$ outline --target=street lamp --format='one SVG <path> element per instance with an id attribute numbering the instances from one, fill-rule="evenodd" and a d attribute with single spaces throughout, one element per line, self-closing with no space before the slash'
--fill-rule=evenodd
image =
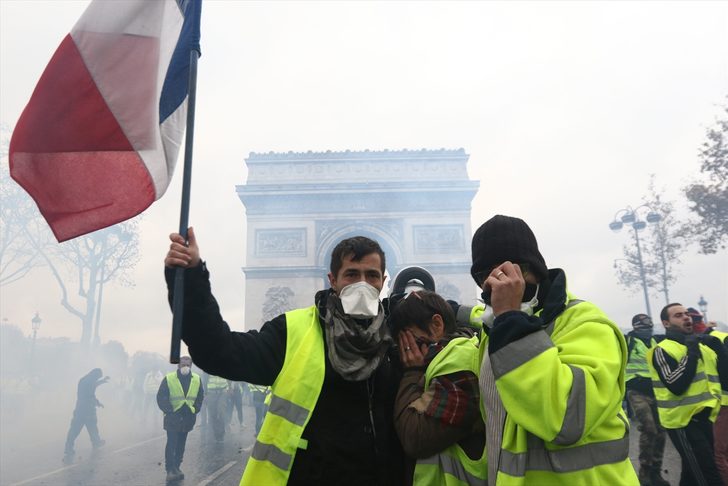
<path id="1" fill-rule="evenodd" d="M 649 300 L 648 291 L 638 232 L 644 229 L 648 223 L 657 223 L 662 219 L 660 215 L 652 210 L 645 204 L 634 209 L 631 206 L 621 209 L 615 213 L 614 220 L 609 224 L 609 228 L 615 232 L 620 231 L 625 224 L 629 224 L 633 227 L 637 251 L 638 263 L 643 290 L 647 314 L 651 316 L 651 310 Z M 643 208 L 649 210 L 644 221 L 639 218 L 638 211 Z M 617 219 L 621 212 L 621 218 Z"/>
<path id="2" fill-rule="evenodd" d="M 39 329 L 42 322 L 38 312 L 36 310 L 35 316 L 31 320 L 31 324 L 33 332 L 32 344 L 31 351 L 31 364 L 33 361 L 34 351 L 36 339 L 37 332 Z"/>
<path id="3" fill-rule="evenodd" d="M 708 303 L 704 298 L 702 294 L 699 301 L 698 302 L 699 309 L 703 315 L 703 319 L 706 323 L 708 322 L 707 315 L 707 311 Z"/>

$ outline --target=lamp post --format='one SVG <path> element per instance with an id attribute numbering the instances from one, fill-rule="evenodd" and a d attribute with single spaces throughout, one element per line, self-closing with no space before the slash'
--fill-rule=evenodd
<path id="1" fill-rule="evenodd" d="M 609 224 L 609 228 L 616 233 L 621 230 L 624 224 L 630 224 L 633 229 L 635 238 L 639 271 L 643 290 L 647 315 L 651 316 L 651 309 L 649 301 L 648 290 L 645 271 L 640 244 L 639 231 L 643 230 L 650 223 L 658 223 L 662 218 L 659 214 L 653 211 L 645 204 L 634 209 L 629 206 L 618 211 L 615 214 L 614 220 Z M 639 218 L 638 210 L 645 208 L 649 211 L 646 216 L 644 221 Z M 617 219 L 621 212 L 621 218 Z"/>
<path id="2" fill-rule="evenodd" d="M 35 316 L 31 320 L 32 331 L 33 331 L 31 351 L 31 364 L 33 361 L 35 344 L 36 340 L 37 332 L 39 329 L 42 322 L 38 312 L 36 311 Z"/>
<path id="3" fill-rule="evenodd" d="M 699 300 L 697 304 L 698 304 L 700 312 L 703 314 L 703 319 L 706 324 L 708 323 L 707 315 L 707 311 L 708 303 L 704 298 L 702 294 Z"/>

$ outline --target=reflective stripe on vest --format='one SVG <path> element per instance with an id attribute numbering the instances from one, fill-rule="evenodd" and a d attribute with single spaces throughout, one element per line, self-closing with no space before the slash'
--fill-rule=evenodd
<path id="1" fill-rule="evenodd" d="M 610 441 L 589 443 L 584 445 L 557 450 L 546 450 L 542 440 L 529 433 L 528 451 L 520 453 L 515 453 L 502 449 L 500 459 L 499 470 L 509 475 L 519 477 L 525 476 L 527 471 L 548 471 L 558 473 L 568 473 L 590 468 L 604 464 L 617 463 L 624 460 L 628 457 L 629 437 L 626 433 L 622 438 Z"/>
<path id="2" fill-rule="evenodd" d="M 226 389 L 228 387 L 228 383 L 226 379 L 214 375 L 210 375 L 209 378 L 207 387 L 208 391 L 218 391 Z"/>
<path id="3" fill-rule="evenodd" d="M 721 392 L 717 369 L 717 356 L 710 348 L 702 344 L 698 345 L 702 357 L 698 359 L 695 375 L 686 391 L 680 395 L 673 394 L 662 382 L 653 364 L 653 356 L 657 348 L 661 348 L 678 363 L 687 355 L 687 347 L 673 340 L 665 339 L 648 351 L 647 357 L 661 425 L 668 429 L 676 429 L 686 427 L 693 416 L 706 408 L 712 409 L 710 417 L 711 421 L 715 421 L 719 408 Z"/>
<path id="4" fill-rule="evenodd" d="M 548 442 L 527 431 L 506 416 L 503 426 L 503 441 L 498 455 L 497 476 L 491 484 L 523 485 L 550 484 L 636 484 L 637 479 L 629 460 L 629 426 L 618 403 L 614 403 L 616 417 L 607 420 L 609 428 L 598 431 L 599 439 L 584 436 L 587 420 L 587 381 L 585 372 L 581 367 L 567 364 L 573 378 L 572 386 L 565 407 L 561 429 L 553 440 Z M 553 334 L 561 332 L 562 326 L 580 313 L 591 313 L 594 306 L 567 293 L 567 301 L 561 314 L 544 327 L 544 333 L 534 333 L 517 341 L 520 346 L 514 347 L 515 342 L 509 343 L 507 352 L 499 355 L 497 361 L 490 356 L 494 379 L 523 366 L 543 352 L 556 346 L 550 338 Z M 621 340 L 620 346 L 626 365 L 626 345 L 621 333 L 613 323 L 604 321 Z M 624 482 L 601 482 L 599 478 L 611 478 L 622 473 Z M 568 478 L 556 476 L 564 473 L 572 474 Z M 531 354 L 527 360 L 521 353 Z M 496 353 L 504 353 L 502 348 Z M 487 341 L 480 346 L 487 346 Z"/>
<path id="5" fill-rule="evenodd" d="M 487 465 L 485 465 L 485 454 L 484 454 L 481 467 L 481 471 L 476 475 L 468 471 L 461 460 L 444 452 L 425 459 L 418 459 L 414 475 L 413 485 L 461 486 L 462 485 L 472 486 L 487 485 Z M 432 467 L 431 471 L 427 470 Z"/>
<path id="6" fill-rule="evenodd" d="M 166 375 L 167 384 L 169 391 L 169 399 L 174 412 L 178 411 L 182 406 L 187 405 L 194 414 L 196 412 L 194 404 L 198 395 L 201 381 L 200 376 L 192 372 L 192 375 L 186 396 L 184 393 L 182 385 L 176 372 L 171 372 Z"/>
<path id="7" fill-rule="evenodd" d="M 630 335 L 630 338 L 634 344 L 631 352 L 628 358 L 628 361 L 625 373 L 625 381 L 629 381 L 636 377 L 650 378 L 649 369 L 647 362 L 647 352 L 649 348 L 645 345 L 642 339 Z M 650 341 L 650 347 L 654 347 L 656 344 L 655 340 L 651 338 Z"/>
<path id="8" fill-rule="evenodd" d="M 286 351 L 283 366 L 271 388 L 271 403 L 240 482 L 241 486 L 278 485 L 286 485 L 296 452 L 305 442 L 301 437 L 315 406 L 323 384 L 325 365 L 323 334 L 316 307 L 312 307 L 286 312 Z"/>
<path id="9" fill-rule="evenodd" d="M 485 447 L 477 460 L 470 459 L 460 446 L 456 443 L 429 458 L 418 460 L 415 467 L 413 486 L 433 485 L 456 486 L 485 485 L 487 481 L 487 456 Z M 427 367 L 425 374 L 424 390 L 428 389 L 432 379 L 436 377 L 462 371 L 469 371 L 477 376 L 479 369 L 478 337 L 468 338 L 462 337 L 453 339 L 437 354 Z"/>

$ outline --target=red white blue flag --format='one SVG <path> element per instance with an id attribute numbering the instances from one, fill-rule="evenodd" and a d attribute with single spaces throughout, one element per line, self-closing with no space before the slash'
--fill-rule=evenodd
<path id="1" fill-rule="evenodd" d="M 201 0 L 94 0 L 58 48 L 42 75 L 14 130 L 9 150 L 10 174 L 34 199 L 59 242 L 109 226 L 137 215 L 162 196 L 170 183 L 185 130 L 189 76 L 190 50 L 199 50 Z"/>

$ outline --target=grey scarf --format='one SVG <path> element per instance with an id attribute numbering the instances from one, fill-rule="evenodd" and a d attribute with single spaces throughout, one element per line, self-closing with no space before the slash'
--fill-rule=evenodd
<path id="1" fill-rule="evenodd" d="M 388 326 L 385 325 L 384 312 L 380 302 L 378 313 L 366 327 L 344 313 L 339 297 L 332 293 L 327 297 L 326 308 L 327 312 L 324 317 L 325 333 L 329 359 L 334 369 L 347 381 L 361 381 L 369 378 L 378 367 L 384 355 L 393 342 Z"/>

